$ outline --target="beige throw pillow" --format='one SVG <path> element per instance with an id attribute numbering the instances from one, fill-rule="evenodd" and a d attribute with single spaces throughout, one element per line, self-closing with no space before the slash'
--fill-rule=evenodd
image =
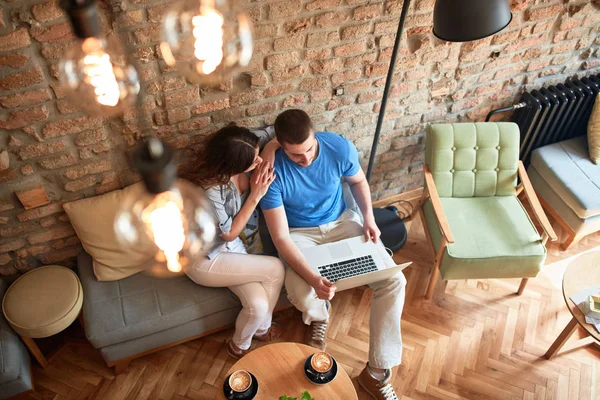
<path id="1" fill-rule="evenodd" d="M 594 164 L 599 165 L 600 163 L 600 102 L 599 97 L 597 94 L 593 109 L 589 119 L 588 126 L 588 143 L 590 158 Z"/>
<path id="2" fill-rule="evenodd" d="M 64 208 L 86 252 L 92 256 L 94 273 L 98 281 L 112 281 L 125 278 L 145 269 L 149 261 L 153 259 L 155 253 L 154 249 L 145 249 L 122 245 L 118 242 L 113 229 L 114 220 L 119 207 L 128 193 L 143 183 L 137 183 L 121 190 L 117 190 L 101 195 L 64 204 Z"/>

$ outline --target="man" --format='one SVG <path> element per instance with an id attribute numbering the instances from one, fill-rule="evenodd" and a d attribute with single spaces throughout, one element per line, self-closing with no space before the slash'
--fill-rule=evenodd
<path id="1" fill-rule="evenodd" d="M 276 154 L 274 164 L 277 177 L 260 203 L 272 238 L 280 256 L 287 265 L 285 284 L 289 299 L 303 314 L 303 322 L 309 326 L 305 340 L 306 344 L 325 350 L 326 344 L 326 334 L 330 312 L 330 301 L 335 294 L 336 286 L 314 271 L 308 264 L 299 248 L 329 243 L 364 234 L 368 240 L 378 241 L 380 233 L 373 216 L 370 190 L 365 176 L 360 166 L 357 151 L 353 144 L 339 135 L 327 132 L 314 133 L 310 117 L 302 110 L 289 110 L 280 114 L 275 121 L 276 136 L 281 148 Z M 400 272 L 393 278 L 370 285 L 373 290 L 370 320 L 370 347 L 368 364 L 359 377 L 359 383 L 373 398 L 382 400 L 397 399 L 391 384 L 391 368 L 401 362 L 402 346 L 400 322 L 404 299 L 406 279 Z M 342 177 L 348 183 L 364 217 L 364 225 L 360 224 L 358 215 L 347 208 L 342 195 Z"/>

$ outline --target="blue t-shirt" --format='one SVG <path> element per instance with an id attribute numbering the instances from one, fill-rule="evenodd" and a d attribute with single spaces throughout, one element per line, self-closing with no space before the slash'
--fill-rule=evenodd
<path id="1" fill-rule="evenodd" d="M 266 210 L 284 206 L 288 222 L 289 228 L 306 227 L 314 227 L 336 220 L 346 209 L 346 205 L 343 199 L 341 177 L 356 175 L 360 169 L 358 153 L 354 145 L 349 141 L 340 135 L 328 132 L 317 132 L 315 136 L 319 144 L 319 152 L 316 159 L 307 167 L 302 167 L 288 158 L 282 148 L 276 152 L 274 167 L 277 176 L 267 192 L 260 202 L 261 209 Z"/>

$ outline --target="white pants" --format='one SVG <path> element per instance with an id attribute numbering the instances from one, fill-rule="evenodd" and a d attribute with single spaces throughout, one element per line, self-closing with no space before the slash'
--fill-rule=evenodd
<path id="1" fill-rule="evenodd" d="M 401 363 L 402 355 L 402 345 L 400 321 L 404 303 L 406 280 L 403 274 L 400 272 L 393 277 L 383 281 L 373 283 L 369 285 L 373 291 L 370 319 L 370 332 L 369 365 L 375 368 L 389 369 Z M 358 215 L 351 210 L 347 210 L 338 220 L 312 228 L 291 228 L 290 232 L 292 239 L 298 248 L 302 248 L 334 242 L 344 239 L 359 236 L 365 234 Z M 313 321 L 324 321 L 329 319 L 329 312 L 326 306 L 326 301 L 317 298 L 315 291 L 306 281 L 291 268 L 287 265 L 286 270 L 285 285 L 289 300 L 303 313 L 303 322 L 308 325 Z"/>
<path id="2" fill-rule="evenodd" d="M 237 253 L 222 252 L 212 259 L 205 259 L 198 262 L 190 269 L 186 273 L 188 277 L 198 284 L 211 287 L 228 287 L 240 300 L 243 307 L 236 320 L 234 335 L 232 339 L 235 345 L 245 350 L 250 347 L 252 338 L 257 332 L 261 334 L 266 332 L 271 325 L 273 310 L 277 303 L 284 282 L 284 269 L 279 259 L 275 257 Z"/>

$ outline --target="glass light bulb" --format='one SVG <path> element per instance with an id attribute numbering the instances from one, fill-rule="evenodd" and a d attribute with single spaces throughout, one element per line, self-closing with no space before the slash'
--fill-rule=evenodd
<path id="1" fill-rule="evenodd" d="M 126 57 L 115 39 L 89 37 L 77 42 L 60 63 L 60 81 L 77 105 L 92 114 L 110 116 L 121 114 L 128 108 L 135 104 L 140 88 L 138 75 L 134 67 L 126 62 Z"/>
<path id="2" fill-rule="evenodd" d="M 206 254 L 210 249 L 216 233 L 213 217 L 207 211 L 209 205 L 202 190 L 188 182 L 183 180 L 177 180 L 170 190 L 157 194 L 148 193 L 142 184 L 130 192 L 117 215 L 114 226 L 117 237 L 126 245 L 144 248 L 154 247 L 156 251 L 156 263 L 165 264 L 169 271 L 178 272 Z"/>
<path id="3" fill-rule="evenodd" d="M 246 15 L 236 10 L 229 0 L 184 0 L 168 10 L 163 19 L 162 30 L 163 41 L 160 46 L 163 57 L 168 65 L 177 67 L 180 72 L 193 82 L 208 84 L 218 84 L 227 78 L 239 68 L 249 65 L 252 54 L 252 37 L 250 21 Z"/>

